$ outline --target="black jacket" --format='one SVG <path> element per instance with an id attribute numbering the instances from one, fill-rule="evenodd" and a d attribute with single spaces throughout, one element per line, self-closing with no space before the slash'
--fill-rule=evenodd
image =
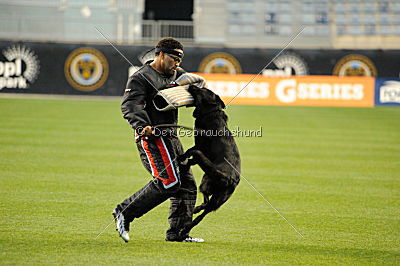
<path id="1" fill-rule="evenodd" d="M 129 77 L 124 95 L 122 101 L 121 108 L 124 118 L 126 119 L 133 129 L 142 128 L 149 125 L 153 126 L 161 124 L 176 124 L 178 119 L 178 110 L 176 109 L 161 112 L 161 111 L 156 110 L 152 101 L 157 92 L 165 88 L 185 72 L 180 68 L 178 68 L 173 76 L 169 77 L 163 76 L 148 64 L 146 64 L 131 76 Z"/>

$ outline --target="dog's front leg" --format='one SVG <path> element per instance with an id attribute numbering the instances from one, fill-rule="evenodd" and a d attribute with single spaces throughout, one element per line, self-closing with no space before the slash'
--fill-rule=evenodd
<path id="1" fill-rule="evenodd" d="M 194 150 L 198 149 L 195 147 L 197 146 L 193 146 L 193 147 L 188 149 L 184 154 L 178 156 L 178 161 L 181 162 L 185 161 L 185 160 L 191 156 L 192 156 L 193 149 Z"/>
<path id="2" fill-rule="evenodd" d="M 223 180 L 228 179 L 228 178 L 225 173 L 217 169 L 217 167 L 199 150 L 193 150 L 192 149 L 191 154 L 194 158 L 190 160 L 193 160 L 194 164 L 198 164 L 200 167 L 207 175 L 212 176 L 215 178 L 221 179 Z"/>

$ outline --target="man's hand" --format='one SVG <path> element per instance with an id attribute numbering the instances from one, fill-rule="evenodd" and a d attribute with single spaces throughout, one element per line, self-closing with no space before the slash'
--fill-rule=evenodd
<path id="1" fill-rule="evenodd" d="M 154 129 L 150 126 L 145 126 L 147 127 L 144 127 L 142 131 L 141 130 L 140 135 L 145 136 L 149 136 L 155 133 Z"/>

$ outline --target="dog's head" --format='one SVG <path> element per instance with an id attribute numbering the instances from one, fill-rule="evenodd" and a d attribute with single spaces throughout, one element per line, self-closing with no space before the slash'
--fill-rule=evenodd
<path id="1" fill-rule="evenodd" d="M 196 117 L 202 113 L 203 113 L 214 110 L 220 110 L 225 108 L 225 104 L 224 103 L 219 96 L 210 90 L 205 88 L 200 88 L 192 85 L 188 88 L 189 94 L 190 92 L 194 99 L 194 105 L 196 108 L 194 114 L 195 118 Z"/>

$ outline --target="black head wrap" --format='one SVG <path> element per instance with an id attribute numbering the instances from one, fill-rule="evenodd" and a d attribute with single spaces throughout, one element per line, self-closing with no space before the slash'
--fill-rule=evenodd
<path id="1" fill-rule="evenodd" d="M 180 57 L 178 58 L 182 58 L 184 57 L 184 53 L 183 52 L 179 52 L 175 50 L 166 48 L 160 48 L 156 47 L 155 49 L 155 53 L 163 52 L 165 53 L 174 55 Z"/>

